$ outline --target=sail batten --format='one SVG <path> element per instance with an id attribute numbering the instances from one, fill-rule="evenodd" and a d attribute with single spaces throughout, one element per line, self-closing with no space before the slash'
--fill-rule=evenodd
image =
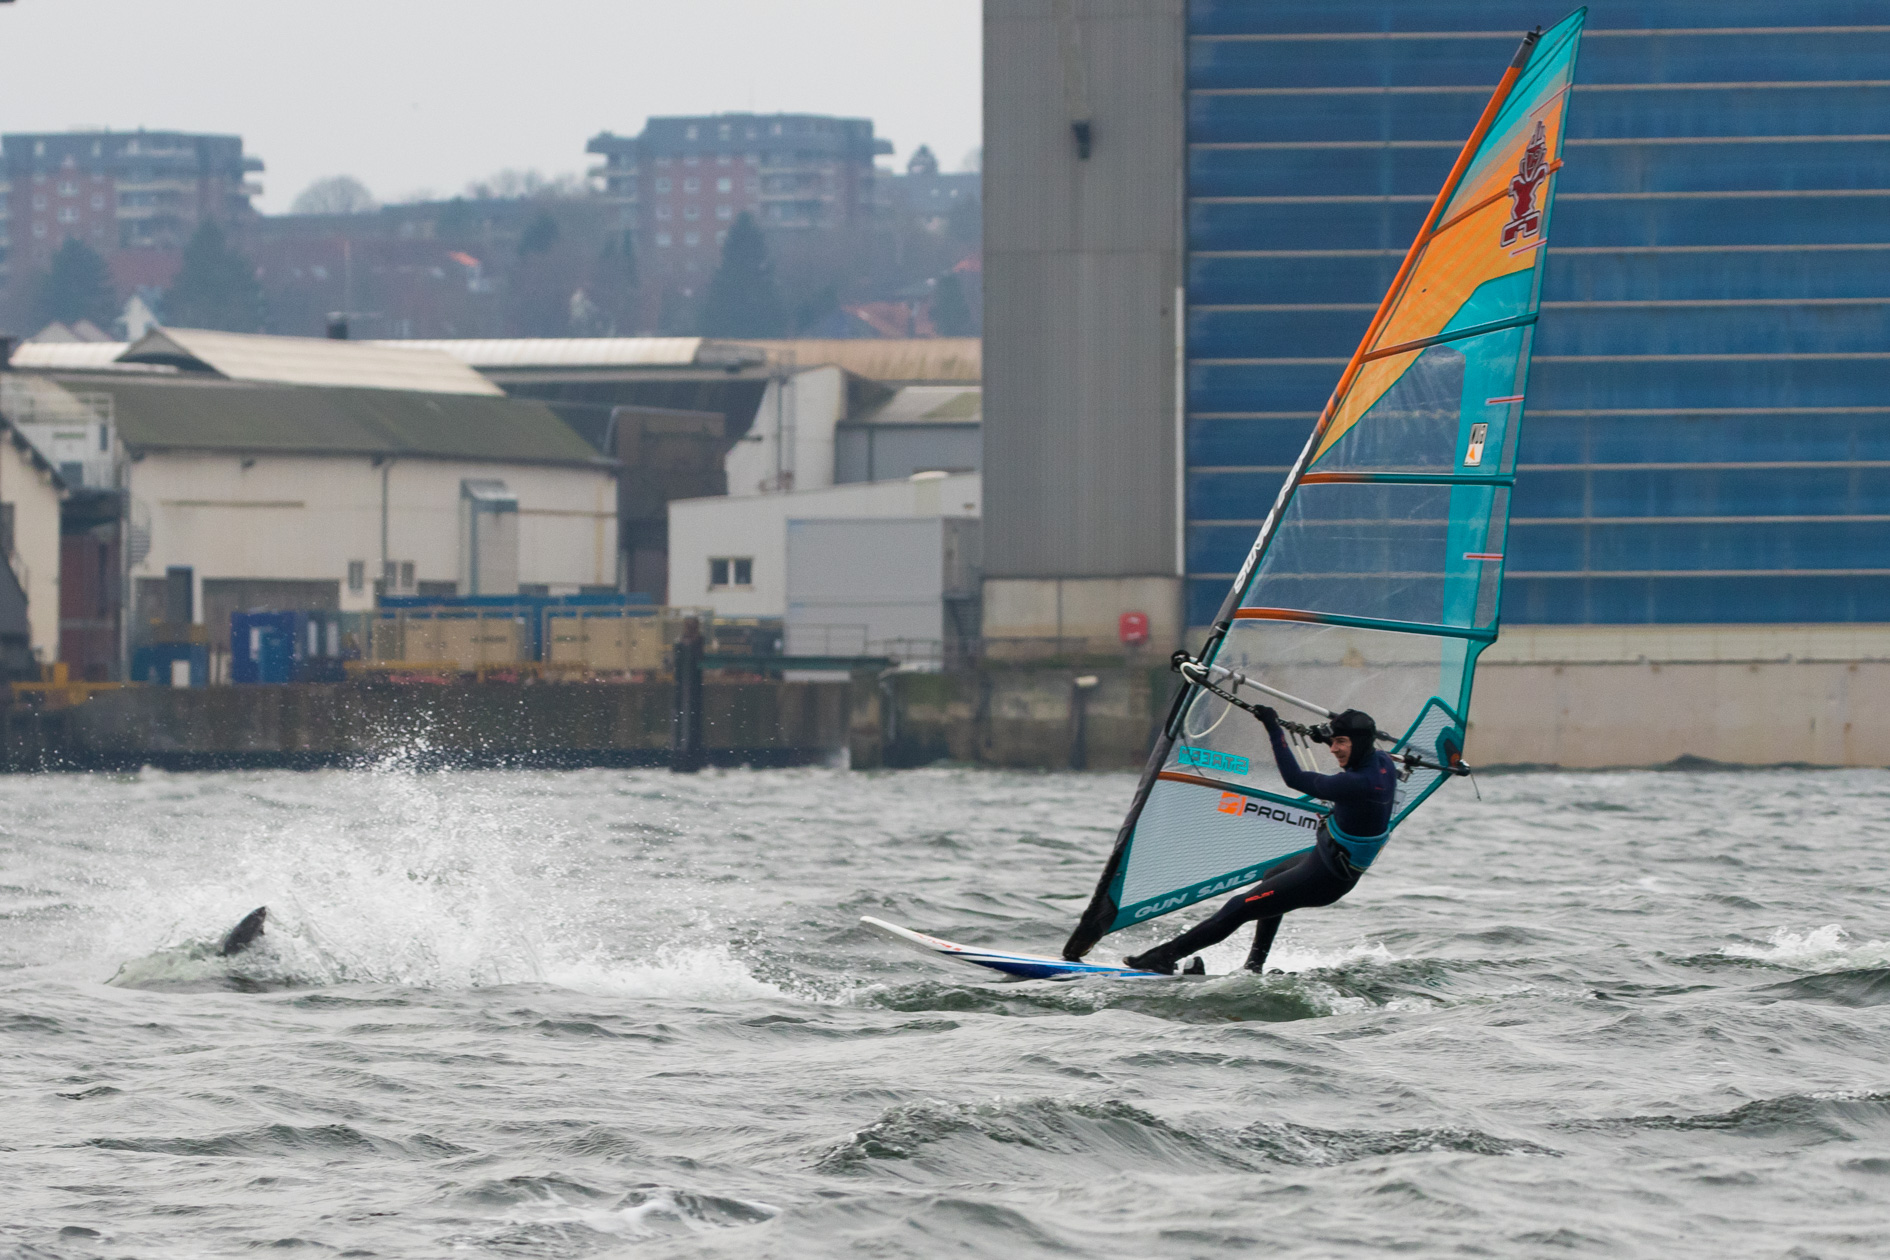
<path id="1" fill-rule="evenodd" d="M 1386 357 L 1514 327 L 1536 323 L 1538 316 L 1536 312 L 1416 339 L 1369 352 L 1362 357 L 1362 362 L 1370 362 Z"/>
<path id="2" fill-rule="evenodd" d="M 1200 658 L 1231 686 L 1299 698 L 1316 710 L 1372 712 L 1395 754 L 1412 754 L 1394 809 L 1393 828 L 1440 785 L 1463 747 L 1477 657 L 1495 639 L 1516 455 L 1568 98 L 1585 11 L 1579 10 L 1544 34 L 1528 37 L 1493 92 L 1270 508 L 1209 633 Z M 1284 785 L 1263 728 L 1213 690 L 1190 682 L 1169 713 L 1093 898 L 1064 952 L 1080 958 L 1104 935 L 1255 881 L 1270 867 L 1309 848 L 1328 807 Z"/>

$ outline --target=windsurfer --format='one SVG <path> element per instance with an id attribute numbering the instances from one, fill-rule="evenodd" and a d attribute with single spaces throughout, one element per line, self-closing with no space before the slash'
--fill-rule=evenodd
<path id="1" fill-rule="evenodd" d="M 1359 710 L 1347 710 L 1332 720 L 1330 747 L 1341 768 L 1337 774 L 1319 774 L 1303 769 L 1287 744 L 1275 710 L 1261 705 L 1256 712 L 1267 731 L 1281 777 L 1290 789 L 1333 803 L 1330 818 L 1318 827 L 1314 849 L 1289 859 L 1267 872 L 1260 883 L 1230 899 L 1212 916 L 1175 938 L 1144 953 L 1124 958 L 1126 966 L 1172 975 L 1179 960 L 1225 939 L 1244 923 L 1256 922 L 1254 941 L 1245 966 L 1250 971 L 1261 972 L 1283 915 L 1293 910 L 1330 905 L 1349 893 L 1387 840 L 1398 776 L 1392 757 L 1376 748 L 1374 719 Z"/>

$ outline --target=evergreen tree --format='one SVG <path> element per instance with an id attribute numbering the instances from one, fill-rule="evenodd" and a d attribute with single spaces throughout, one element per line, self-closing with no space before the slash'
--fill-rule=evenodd
<path id="1" fill-rule="evenodd" d="M 244 332 L 259 332 L 263 327 L 264 307 L 261 287 L 250 259 L 230 248 L 223 232 L 214 221 L 204 220 L 184 248 L 182 266 L 164 297 L 166 322 L 178 327 Z"/>
<path id="2" fill-rule="evenodd" d="M 968 336 L 976 334 L 976 326 L 959 277 L 955 272 L 947 272 L 936 280 L 931 309 L 933 324 L 941 336 Z"/>
<path id="3" fill-rule="evenodd" d="M 528 224 L 521 234 L 518 246 L 518 253 L 521 258 L 550 252 L 561 240 L 562 233 L 556 218 L 547 211 L 541 210 Z"/>
<path id="4" fill-rule="evenodd" d="M 786 328 L 785 310 L 764 237 L 749 213 L 745 212 L 736 219 L 725 241 L 720 266 L 712 279 L 705 298 L 700 323 L 702 336 L 763 338 L 781 336 Z"/>
<path id="5" fill-rule="evenodd" d="M 606 237 L 599 257 L 598 273 L 624 289 L 634 289 L 640 282 L 633 232 L 626 230 Z"/>
<path id="6" fill-rule="evenodd" d="M 608 331 L 599 335 L 614 335 L 620 331 L 626 333 L 635 327 L 639 292 L 639 276 L 632 232 L 623 231 L 607 234 L 583 287 L 587 296 L 596 306 L 601 317 L 601 326 L 607 325 Z"/>
<path id="7" fill-rule="evenodd" d="M 71 324 L 85 318 L 108 330 L 117 316 L 115 291 L 104 259 L 99 253 L 75 238 L 68 237 L 54 255 L 49 270 L 41 280 L 36 298 L 34 315 L 40 326 L 56 321 Z"/>
<path id="8" fill-rule="evenodd" d="M 952 239 L 967 244 L 975 244 L 981 239 L 982 227 L 982 211 L 980 199 L 969 197 L 955 201 L 947 214 L 947 230 Z"/>
<path id="9" fill-rule="evenodd" d="M 841 309 L 838 286 L 829 282 L 794 307 L 793 329 L 797 335 L 806 336 L 823 321 Z"/>

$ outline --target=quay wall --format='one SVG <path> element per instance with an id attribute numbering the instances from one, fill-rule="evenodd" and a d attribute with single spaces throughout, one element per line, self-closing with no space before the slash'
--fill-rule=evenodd
<path id="1" fill-rule="evenodd" d="M 1705 762 L 1742 765 L 1890 766 L 1890 627 L 1761 628 L 1750 632 L 1526 627 L 1507 632 L 1482 658 L 1465 757 L 1476 767 L 1629 768 Z M 415 686 L 366 683 L 173 689 L 146 687 L 103 693 L 69 709 L 40 712 L 15 703 L 0 719 L 0 766 L 10 770 L 122 768 L 147 764 L 176 769 L 373 763 L 546 766 L 668 764 L 674 694 L 671 683 Z M 1025 769 L 1132 769 L 1141 766 L 1174 693 L 1175 677 L 1162 662 L 1098 658 L 1076 662 L 992 663 L 962 673 L 857 673 L 848 682 L 706 681 L 704 746 L 710 765 L 846 764 L 856 769 L 896 769 L 945 761 Z"/>
<path id="2" fill-rule="evenodd" d="M 41 714 L 8 712 L 4 756 L 9 769 L 98 769 L 151 765 L 176 769 L 362 764 L 566 766 L 589 765 L 665 765 L 669 758 L 673 688 L 665 684 L 401 686 L 362 684 L 295 684 L 181 689 L 150 687 L 104 693 L 70 709 Z M 847 745 L 851 711 L 846 683 L 710 683 L 704 686 L 705 750 L 711 764 L 784 765 L 838 759 Z"/>

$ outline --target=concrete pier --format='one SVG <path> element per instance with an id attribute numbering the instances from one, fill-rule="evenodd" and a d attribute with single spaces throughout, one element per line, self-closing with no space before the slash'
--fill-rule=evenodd
<path id="1" fill-rule="evenodd" d="M 670 684 L 398 686 L 369 684 L 309 684 L 188 689 L 139 688 L 103 694 L 69 710 L 40 714 L 11 710 L 6 719 L 5 763 L 9 769 L 113 769 L 151 765 L 172 769 L 372 764 L 381 761 L 418 765 L 511 766 L 669 765 L 673 695 Z M 787 765 L 837 759 L 847 744 L 850 708 L 847 684 L 709 682 L 703 688 L 705 758 L 711 764 Z"/>
<path id="2" fill-rule="evenodd" d="M 1884 766 L 1890 756 L 1890 627 L 1760 627 L 1743 631 L 1524 627 L 1506 632 L 1481 660 L 1466 757 L 1478 767 L 1550 766 L 1574 769 L 1652 767 L 1693 760 L 1736 765 Z M 5 711 L 0 761 L 6 769 L 189 768 L 363 764 L 561 766 L 670 764 L 675 687 L 656 683 L 424 686 L 375 683 L 128 690 L 104 693 L 70 709 L 41 713 L 18 704 Z M 1134 769 L 1142 764 L 1177 685 L 1165 662 L 1093 658 L 1073 662 L 991 663 L 963 673 L 861 673 L 839 682 L 705 681 L 703 757 L 711 765 L 847 764 L 857 769 L 903 768 L 943 761 L 1043 770 L 1068 768 L 1080 738 L 1082 763 L 1092 769 Z"/>

